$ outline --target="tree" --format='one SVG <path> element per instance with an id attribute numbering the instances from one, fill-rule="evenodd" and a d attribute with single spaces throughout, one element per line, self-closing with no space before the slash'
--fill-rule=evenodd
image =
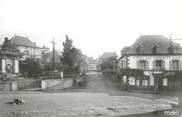
<path id="1" fill-rule="evenodd" d="M 61 59 L 63 61 L 64 67 L 65 65 L 68 66 L 68 69 L 66 70 L 70 71 L 74 71 L 79 72 L 81 63 L 85 60 L 82 58 L 84 58 L 82 53 L 80 49 L 77 49 L 77 48 L 73 46 L 73 42 L 66 34 L 66 39 L 64 43 L 63 41 L 63 51 Z"/>
<path id="2" fill-rule="evenodd" d="M 32 58 L 28 58 L 23 61 L 20 61 L 20 72 L 24 74 L 24 75 L 28 75 L 28 77 L 35 77 L 39 74 L 41 73 L 41 67 L 39 63 L 39 62 Z"/>
<path id="3" fill-rule="evenodd" d="M 61 60 L 62 60 L 64 65 L 68 65 L 68 69 L 71 69 L 72 65 L 71 52 L 72 47 L 73 49 L 72 41 L 66 34 L 66 39 L 64 43 L 63 41 L 63 50 Z"/>
<path id="4" fill-rule="evenodd" d="M 101 70 L 104 71 L 116 71 L 118 61 L 117 57 L 110 57 L 102 61 L 101 66 Z"/>

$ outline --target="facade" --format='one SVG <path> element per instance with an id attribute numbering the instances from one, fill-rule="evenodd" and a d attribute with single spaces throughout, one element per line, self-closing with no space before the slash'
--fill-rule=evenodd
<path id="1" fill-rule="evenodd" d="M 14 47 L 15 45 L 17 49 L 20 50 L 21 53 L 23 53 L 23 59 L 25 59 L 29 57 L 34 57 L 40 59 L 41 59 L 42 55 L 43 50 L 44 51 L 47 51 L 47 48 L 42 48 L 37 46 L 35 42 L 32 42 L 31 39 L 30 41 L 28 37 L 25 37 L 16 35 L 14 36 L 10 39 L 10 43 L 14 45 Z"/>
<path id="2" fill-rule="evenodd" d="M 158 90 L 164 90 L 177 88 L 181 85 L 182 57 L 182 49 L 179 44 L 173 42 L 165 37 L 161 35 L 143 35 L 145 36 L 140 36 L 135 42 L 134 44 L 129 47 L 125 47 L 121 52 L 121 56 L 119 60 L 118 67 L 118 73 L 121 77 L 122 84 L 125 85 L 129 85 L 131 89 L 132 88 L 135 89 Z"/>
<path id="3" fill-rule="evenodd" d="M 97 59 L 92 59 L 94 58 L 91 57 L 87 58 L 88 70 L 91 71 L 96 71 L 97 69 L 98 62 Z"/>

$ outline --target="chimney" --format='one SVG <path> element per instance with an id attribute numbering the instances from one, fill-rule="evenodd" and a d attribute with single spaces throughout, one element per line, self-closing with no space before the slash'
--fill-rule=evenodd
<path id="1" fill-rule="evenodd" d="M 4 43 L 8 43 L 8 37 L 5 37 L 4 39 Z"/>

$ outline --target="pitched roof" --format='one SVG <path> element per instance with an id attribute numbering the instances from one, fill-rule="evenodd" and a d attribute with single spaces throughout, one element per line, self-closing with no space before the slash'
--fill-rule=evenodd
<path id="1" fill-rule="evenodd" d="M 44 57 L 44 62 L 48 63 L 52 63 L 53 61 L 53 51 L 52 51 L 50 52 L 49 52 L 45 55 L 44 55 L 43 59 Z M 60 56 L 61 58 L 61 52 L 59 50 L 55 50 L 54 53 L 54 62 L 57 63 L 61 63 Z"/>
<path id="2" fill-rule="evenodd" d="M 102 56 L 99 58 L 105 59 L 110 57 L 114 57 L 117 56 L 116 52 L 104 52 Z"/>
<path id="3" fill-rule="evenodd" d="M 14 36 L 10 39 L 10 42 L 15 45 L 22 46 L 24 46 L 37 48 L 39 47 L 35 44 L 37 43 L 35 43 L 30 40 L 29 39 L 29 38 L 21 36 L 16 35 Z"/>
<path id="4" fill-rule="evenodd" d="M 1 44 L 0 54 L 1 56 L 12 57 L 22 57 L 22 53 L 13 45 L 10 43 L 9 42 L 8 38 L 5 38 L 5 39 L 2 45 Z"/>
<path id="5" fill-rule="evenodd" d="M 144 49 L 144 52 L 142 53 L 147 54 L 152 54 L 152 48 L 156 46 L 157 45 L 161 46 L 160 47 L 160 54 L 167 54 L 168 52 L 168 48 L 172 46 L 175 48 L 176 46 L 176 48 L 180 48 L 180 45 L 176 43 L 173 42 L 167 38 L 161 35 L 143 35 L 141 36 L 136 40 L 134 44 L 129 47 L 127 51 L 125 51 L 125 55 L 126 53 L 129 54 L 137 54 L 137 48 L 142 45 L 143 45 Z"/>

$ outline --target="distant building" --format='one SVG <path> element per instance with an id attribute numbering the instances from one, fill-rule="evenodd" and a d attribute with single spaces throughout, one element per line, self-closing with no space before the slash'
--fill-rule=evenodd
<path id="1" fill-rule="evenodd" d="M 98 60 L 96 59 L 91 58 L 93 57 L 89 57 L 88 59 L 87 57 L 88 70 L 91 71 L 96 71 L 97 70 Z"/>
<path id="2" fill-rule="evenodd" d="M 121 51 L 121 56 L 119 60 L 118 67 L 118 72 L 121 77 L 122 83 L 126 85 L 128 83 L 129 87 L 134 89 L 159 90 L 164 90 L 176 88 L 180 86 L 182 81 L 181 77 L 182 65 L 182 49 L 179 44 L 175 43 L 167 38 L 161 35 L 143 35 L 138 38 L 133 45 L 130 46 L 125 48 Z"/>
<path id="3" fill-rule="evenodd" d="M 117 53 L 115 52 L 105 52 L 101 55 L 103 56 L 100 56 L 98 60 L 98 64 L 97 69 L 100 70 L 101 70 L 100 66 L 102 63 L 104 61 L 108 58 L 113 57 L 117 57 Z"/>
<path id="4" fill-rule="evenodd" d="M 20 51 L 22 54 L 23 52 L 23 59 L 30 57 L 32 57 L 32 56 L 36 58 L 41 59 L 42 55 L 42 54 L 45 50 L 46 52 L 48 48 L 44 47 L 46 48 L 42 48 L 36 45 L 36 43 L 31 41 L 28 37 L 25 37 L 16 35 L 14 36 L 10 39 L 10 43 L 17 47 Z"/>

